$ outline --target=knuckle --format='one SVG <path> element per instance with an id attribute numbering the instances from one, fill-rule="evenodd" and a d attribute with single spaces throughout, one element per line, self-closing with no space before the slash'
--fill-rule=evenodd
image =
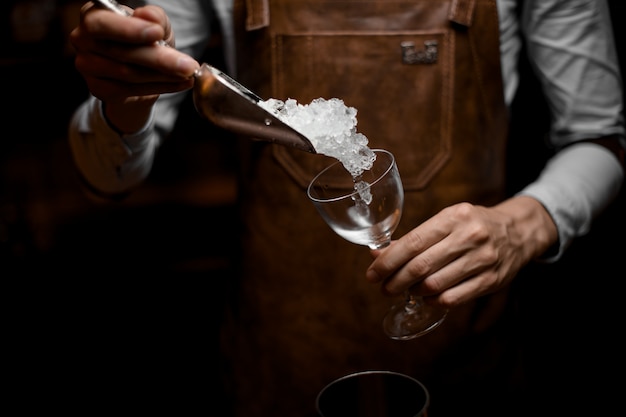
<path id="1" fill-rule="evenodd" d="M 472 204 L 465 202 L 461 202 L 452 207 L 454 211 L 454 217 L 455 217 L 461 220 L 466 220 L 471 218 L 474 212 L 475 208 Z"/>
<path id="2" fill-rule="evenodd" d="M 420 285 L 421 290 L 424 294 L 431 295 L 438 294 L 443 290 L 443 286 L 441 281 L 435 277 L 429 277 L 423 281 Z"/>
<path id="3" fill-rule="evenodd" d="M 448 291 L 441 294 L 437 297 L 437 303 L 442 307 L 450 309 L 458 306 L 463 303 L 463 299 L 458 295 L 450 291 Z"/>
<path id="4" fill-rule="evenodd" d="M 422 277 L 429 274 L 432 268 L 432 264 L 430 260 L 427 256 L 421 255 L 414 258 L 408 265 L 408 271 L 411 276 L 418 277 Z"/>
<path id="5" fill-rule="evenodd" d="M 484 265 L 493 265 L 497 263 L 499 259 L 499 256 L 498 251 L 493 248 L 489 246 L 482 251 L 479 257 L 480 262 Z"/>
<path id="6" fill-rule="evenodd" d="M 421 234 L 414 230 L 412 230 L 412 231 L 406 234 L 405 236 L 407 243 L 407 245 L 411 251 L 415 252 L 419 252 L 423 247 L 424 246 L 423 239 L 421 235 Z"/>

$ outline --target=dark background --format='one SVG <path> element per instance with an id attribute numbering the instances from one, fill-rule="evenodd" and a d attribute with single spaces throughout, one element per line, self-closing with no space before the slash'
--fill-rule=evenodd
<path id="1" fill-rule="evenodd" d="M 78 19 L 82 1 L 33 0 L 0 2 L 2 41 L 0 52 L 3 108 L 0 147 L 0 272 L 4 316 L 2 344 L 6 352 L 3 367 L 7 389 L 4 396 L 16 404 L 20 415 L 36 415 L 53 410 L 64 415 L 92 415 L 96 412 L 123 414 L 220 415 L 221 388 L 218 325 L 222 319 L 222 286 L 228 283 L 236 257 L 235 210 L 236 191 L 231 137 L 202 121 L 192 110 L 184 112 L 171 139 L 166 142 L 148 182 L 124 201 L 104 203 L 87 198 L 72 161 L 66 135 L 70 114 L 87 96 L 85 85 L 73 67 L 73 51 L 66 38 Z"/>
<path id="2" fill-rule="evenodd" d="M 203 414 L 220 415 L 220 371 L 217 325 L 221 319 L 221 288 L 228 280 L 236 259 L 235 213 L 234 144 L 228 135 L 208 125 L 189 110 L 179 122 L 172 139 L 165 144 L 147 184 L 125 201 L 105 204 L 86 198 L 70 157 L 66 134 L 70 114 L 88 93 L 73 66 L 73 53 L 66 36 L 76 23 L 82 1 L 31 0 L 1 2 L 0 11 L 3 44 L 0 50 L 3 108 L 0 147 L 0 264 L 5 310 L 4 343 L 11 353 L 5 357 L 10 393 L 25 411 L 44 409 L 82 415 L 91 410 L 155 411 L 201 409 Z M 520 287 L 523 337 L 527 346 L 527 369 L 534 383 L 529 392 L 529 404 L 537 404 L 537 414 L 573 415 L 617 409 L 624 387 L 623 297 L 620 292 L 625 276 L 625 191 L 597 221 L 591 233 L 576 242 L 559 265 L 531 266 L 515 284 Z M 548 155 L 544 149 L 521 146 L 521 138 L 545 128 L 545 115 L 525 112 L 513 119 L 514 135 L 510 148 L 511 189 L 530 180 Z M 626 55 L 622 0 L 611 0 L 614 24 L 622 69 Z M 527 79 L 515 106 L 542 110 L 533 79 Z"/>
<path id="3" fill-rule="evenodd" d="M 550 264 L 531 263 L 516 278 L 514 284 L 518 298 L 520 343 L 523 347 L 523 369 L 528 384 L 525 394 L 527 398 L 527 414 L 545 416 L 569 416 L 612 415 L 619 406 L 626 383 L 618 377 L 626 372 L 626 344 L 623 340 L 623 324 L 626 317 L 622 295 L 619 290 L 626 277 L 626 245 L 623 238 L 626 232 L 626 187 L 622 187 L 619 197 L 595 222 L 591 231 L 574 242 L 558 263 Z M 547 107 L 541 99 L 536 81 L 530 74 L 528 67 L 524 67 L 523 78 L 513 109 L 511 140 L 509 144 L 508 177 L 510 192 L 514 192 L 534 178 L 551 152 L 538 141 L 530 145 L 526 138 L 543 134 L 548 124 Z M 623 1 L 609 1 L 622 73 L 626 65 L 626 39 L 623 20 L 625 16 Z"/>

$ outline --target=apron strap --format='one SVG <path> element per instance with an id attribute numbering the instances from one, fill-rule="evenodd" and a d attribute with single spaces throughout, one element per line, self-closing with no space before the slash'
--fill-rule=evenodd
<path id="1" fill-rule="evenodd" d="M 246 4 L 246 9 L 247 13 L 246 20 L 246 30 L 250 31 L 260 29 L 269 26 L 270 21 L 269 6 L 269 0 L 245 0 Z"/>
<path id="2" fill-rule="evenodd" d="M 269 6 L 269 0 L 245 0 L 247 13 L 246 20 L 246 30 L 253 30 L 260 29 L 269 26 L 270 21 Z M 460 25 L 468 27 L 471 26 L 475 4 L 475 0 L 453 0 L 448 16 L 449 20 Z"/>
<path id="3" fill-rule="evenodd" d="M 475 4 L 475 0 L 453 0 L 449 12 L 448 16 L 449 20 L 460 25 L 467 27 L 471 26 Z"/>

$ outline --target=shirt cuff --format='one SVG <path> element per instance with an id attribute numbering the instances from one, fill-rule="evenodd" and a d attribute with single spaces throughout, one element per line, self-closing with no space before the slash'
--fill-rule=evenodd
<path id="1" fill-rule="evenodd" d="M 149 117 L 144 126 L 136 132 L 131 134 L 122 134 L 113 127 L 106 117 L 104 111 L 104 106 L 103 102 L 93 97 L 94 102 L 94 106 L 97 106 L 97 111 L 93 111 L 90 113 L 94 115 L 94 120 L 92 122 L 96 128 L 95 130 L 98 130 L 121 139 L 122 143 L 126 148 L 130 155 L 145 150 L 149 144 L 151 139 L 150 137 L 154 123 L 154 117 L 155 111 L 153 106 Z"/>
<path id="2" fill-rule="evenodd" d="M 584 235 L 588 232 L 594 219 L 607 207 L 619 192 L 624 176 L 623 170 L 614 155 L 607 149 L 597 144 L 580 142 L 567 147 L 552 157 L 536 181 L 530 184 L 517 194 L 532 197 L 542 203 L 556 224 L 559 236 L 558 251 L 547 253 L 539 261 L 554 262 L 560 258 L 574 238 Z"/>
<path id="3" fill-rule="evenodd" d="M 82 177 L 93 189 L 97 189 L 103 194 L 110 195 L 125 192 L 137 185 L 148 176 L 159 139 L 155 133 L 153 116 L 140 131 L 129 135 L 121 135 L 106 122 L 99 99 L 92 97 L 80 106 L 74 114 L 71 119 L 68 139 L 75 163 Z"/>

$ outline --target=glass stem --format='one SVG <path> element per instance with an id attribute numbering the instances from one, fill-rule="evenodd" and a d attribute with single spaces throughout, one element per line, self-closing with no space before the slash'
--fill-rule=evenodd
<path id="1" fill-rule="evenodd" d="M 405 310 L 410 313 L 412 313 L 416 311 L 419 306 L 420 297 L 415 296 L 411 294 L 409 290 L 404 291 L 405 301 Z"/>

